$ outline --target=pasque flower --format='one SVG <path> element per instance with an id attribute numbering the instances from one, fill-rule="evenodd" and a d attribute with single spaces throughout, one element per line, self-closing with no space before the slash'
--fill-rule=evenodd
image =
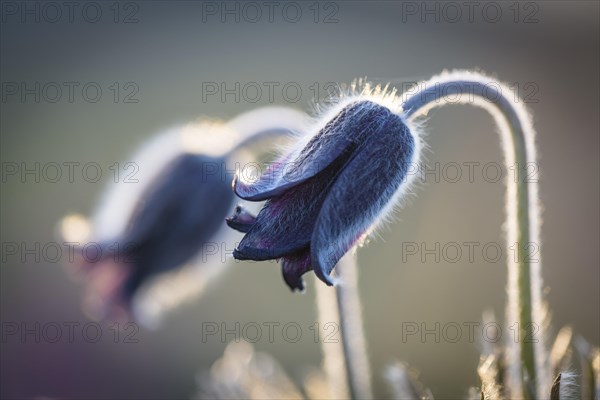
<path id="1" fill-rule="evenodd" d="M 86 309 L 95 319 L 128 320 L 135 311 L 134 298 L 142 287 L 153 278 L 182 266 L 201 252 L 204 245 L 215 236 L 234 200 L 226 174 L 222 171 L 226 158 L 222 155 L 213 155 L 195 151 L 185 143 L 193 132 L 196 136 L 225 134 L 224 128 L 217 124 L 204 122 L 186 126 L 156 138 L 134 157 L 135 173 L 130 176 L 123 173 L 124 183 L 116 183 L 104 201 L 94 222 L 93 247 L 88 243 L 83 247 L 78 262 L 87 277 Z M 179 149 L 179 141 L 184 142 Z M 135 314 L 136 319 L 143 318 Z"/>
<path id="2" fill-rule="evenodd" d="M 303 123 L 306 114 L 284 108 L 268 107 L 243 114 L 227 123 L 205 120 L 172 129 L 150 141 L 134 156 L 129 169 L 121 181 L 111 187 L 94 218 L 93 225 L 93 250 L 90 254 L 83 245 L 77 263 L 85 273 L 87 284 L 86 309 L 95 319 L 123 320 L 133 316 L 146 325 L 154 326 L 163 306 L 160 299 L 152 298 L 158 291 L 144 296 L 145 302 L 137 302 L 139 290 L 159 275 L 173 275 L 188 263 L 201 264 L 204 273 L 187 274 L 186 282 L 178 281 L 176 291 L 185 293 L 194 289 L 185 286 L 202 285 L 201 281 L 215 274 L 209 263 L 217 264 L 218 270 L 224 270 L 219 253 L 209 250 L 228 240 L 230 231 L 223 222 L 233 206 L 234 195 L 231 189 L 235 160 L 244 155 L 237 151 L 266 135 L 287 135 Z M 169 294 L 168 304 L 173 303 L 173 295 Z"/>
<path id="3" fill-rule="evenodd" d="M 194 256 L 219 228 L 223 216 L 232 202 L 232 198 L 227 180 L 219 174 L 207 174 L 207 166 L 222 165 L 224 159 L 198 154 L 182 154 L 172 161 L 142 196 L 137 208 L 129 219 L 128 228 L 118 240 L 124 245 L 116 261 L 130 265 L 130 273 L 123 288 L 123 295 L 126 299 L 130 298 L 144 281 L 151 275 L 170 270 L 184 263 Z"/>
<path id="4" fill-rule="evenodd" d="M 357 97 L 344 102 L 331 112 L 325 123 L 316 129 L 316 133 L 270 166 L 259 178 L 253 181 L 245 181 L 242 174 L 237 173 L 233 183 L 235 194 L 244 199 L 254 201 L 268 200 L 256 217 L 238 206 L 234 215 L 227 220 L 229 226 L 246 234 L 233 254 L 236 259 L 252 260 L 282 259 L 283 279 L 292 290 L 304 290 L 304 285 L 301 276 L 312 269 L 325 284 L 333 285 L 335 281 L 330 275 L 334 267 L 343 255 L 362 240 L 385 216 L 409 182 L 407 174 L 410 165 L 418 155 L 418 139 L 407 125 L 401 113 L 393 111 L 394 107 L 370 98 Z"/>

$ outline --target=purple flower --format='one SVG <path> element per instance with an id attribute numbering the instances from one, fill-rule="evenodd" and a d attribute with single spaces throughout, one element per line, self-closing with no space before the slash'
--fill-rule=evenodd
<path id="1" fill-rule="evenodd" d="M 119 236 L 99 242 L 100 257 L 83 256 L 81 261 L 90 274 L 90 290 L 101 303 L 101 314 L 111 314 L 110 318 L 117 317 L 116 313 L 129 314 L 134 296 L 143 284 L 156 275 L 176 269 L 196 256 L 221 227 L 234 198 L 228 179 L 220 173 L 206 173 L 225 163 L 225 159 L 198 154 L 184 153 L 170 161 L 141 194 L 123 232 Z"/>
<path id="2" fill-rule="evenodd" d="M 253 201 L 268 200 L 255 218 L 238 205 L 234 215 L 226 220 L 229 226 L 246 234 L 234 252 L 234 258 L 242 260 L 256 260 L 281 259 L 284 280 L 292 290 L 304 290 L 304 285 L 301 276 L 312 269 L 325 284 L 334 285 L 334 280 L 330 275 L 334 267 L 343 255 L 364 238 L 393 206 L 397 197 L 407 185 L 407 171 L 418 151 L 418 144 L 401 115 L 374 101 L 358 99 L 344 106 L 301 149 L 290 152 L 273 164 L 255 182 L 243 182 L 238 173 L 234 180 L 234 191 L 241 198 Z"/>
<path id="3" fill-rule="evenodd" d="M 221 249 L 227 243 L 233 242 L 234 233 L 223 223 L 234 204 L 234 194 L 231 188 L 235 163 L 249 161 L 246 148 L 265 139 L 290 135 L 304 128 L 307 118 L 304 113 L 283 107 L 264 107 L 244 113 L 227 122 L 205 118 L 167 130 L 145 143 L 133 156 L 103 194 L 98 206 L 89 220 L 79 215 L 69 215 L 62 220 L 60 231 L 67 244 L 74 247 L 74 257 L 69 260 L 69 270 L 77 277 L 83 278 L 86 285 L 83 309 L 93 319 L 125 321 L 132 318 L 151 328 L 157 327 L 164 312 L 197 294 L 227 267 Z"/>
<path id="4" fill-rule="evenodd" d="M 207 167 L 222 166 L 226 160 L 198 154 L 183 154 L 175 159 L 143 196 L 143 200 L 130 219 L 129 228 L 119 241 L 132 244 L 124 257 L 124 261 L 132 260 L 131 274 L 123 289 L 125 297 L 130 297 L 147 278 L 155 274 L 173 269 L 187 262 L 199 252 L 204 243 L 208 242 L 222 224 L 222 219 L 233 200 L 228 180 L 219 173 L 213 174 L 206 173 Z"/>

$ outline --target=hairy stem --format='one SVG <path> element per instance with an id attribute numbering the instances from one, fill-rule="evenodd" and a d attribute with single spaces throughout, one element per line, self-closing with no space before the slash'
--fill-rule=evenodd
<path id="1" fill-rule="evenodd" d="M 335 399 L 350 398 L 350 390 L 348 384 L 348 377 L 344 353 L 344 348 L 342 342 L 338 340 L 327 340 L 325 336 L 334 331 L 336 334 L 335 338 L 338 339 L 337 329 L 340 325 L 340 319 L 338 306 L 338 302 L 335 291 L 323 284 L 315 277 L 316 301 L 320 331 L 319 334 L 321 349 L 323 357 L 322 362 L 322 368 L 325 374 L 329 388 L 329 397 Z"/>
<path id="2" fill-rule="evenodd" d="M 358 290 L 358 271 L 355 253 L 350 252 L 341 259 L 336 268 L 340 283 L 336 286 L 335 291 L 317 281 L 316 289 L 317 293 L 317 304 L 320 323 L 320 327 L 327 334 L 333 334 L 328 341 L 324 335 L 321 339 L 321 345 L 323 353 L 323 366 L 330 385 L 330 391 L 332 398 L 372 399 L 371 375 L 363 329 L 362 314 Z M 340 336 L 341 340 L 336 341 Z"/>
<path id="3" fill-rule="evenodd" d="M 507 179 L 506 211 L 507 215 L 506 231 L 508 248 L 514 250 L 514 257 L 508 257 L 508 319 L 510 327 L 518 328 L 519 336 L 509 340 L 509 386 L 511 398 L 537 398 L 548 397 L 550 386 L 546 351 L 541 333 L 544 322 L 544 311 L 542 295 L 541 262 L 539 256 L 539 206 L 537 181 L 526 176 L 527 168 L 536 162 L 535 135 L 530 118 L 520 99 L 514 97 L 509 88 L 484 75 L 468 72 L 454 72 L 441 75 L 419 85 L 416 92 L 405 94 L 403 106 L 407 118 L 411 119 L 422 115 L 432 108 L 447 104 L 472 104 L 483 108 L 490 112 L 499 127 L 506 165 L 519 171 L 515 179 Z"/>
<path id="4" fill-rule="evenodd" d="M 244 113 L 229 121 L 227 124 L 230 129 L 238 135 L 235 146 L 230 149 L 229 154 L 251 146 L 263 140 L 291 136 L 296 133 L 301 132 L 305 129 L 309 120 L 308 115 L 300 111 L 286 107 L 264 107 Z"/>
<path id="5" fill-rule="evenodd" d="M 355 252 L 350 252 L 340 260 L 337 270 L 341 282 L 336 287 L 337 300 L 340 318 L 340 328 L 348 378 L 351 398 L 356 399 L 373 399 L 371 384 L 371 375 L 367 351 L 366 341 L 363 329 L 362 312 L 358 288 L 358 272 L 356 256 Z"/>

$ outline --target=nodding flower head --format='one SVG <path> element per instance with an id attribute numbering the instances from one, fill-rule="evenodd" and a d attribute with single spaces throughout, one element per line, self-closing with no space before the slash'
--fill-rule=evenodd
<path id="1" fill-rule="evenodd" d="M 335 281 L 330 275 L 334 267 L 343 255 L 367 236 L 391 209 L 408 184 L 407 173 L 410 163 L 414 162 L 419 152 L 418 138 L 410 130 L 401 113 L 395 112 L 383 102 L 360 96 L 349 99 L 328 114 L 329 118 L 312 136 L 274 163 L 254 182 L 245 182 L 238 172 L 233 183 L 235 194 L 244 199 L 254 201 L 268 200 L 255 218 L 239 206 L 227 222 L 230 227 L 246 233 L 234 253 L 235 259 L 250 260 L 282 259 L 283 279 L 292 290 L 304 290 L 301 275 L 312 269 L 325 284 L 333 285 Z"/>
<path id="2" fill-rule="evenodd" d="M 198 154 L 182 154 L 175 159 L 146 191 L 129 221 L 129 226 L 120 239 L 125 246 L 122 262 L 129 264 L 130 274 L 123 288 L 123 295 L 127 298 L 131 297 L 141 284 L 151 275 L 170 270 L 183 264 L 193 257 L 201 248 L 217 231 L 221 225 L 223 216 L 227 213 L 233 199 L 227 179 L 219 174 L 207 173 L 210 168 L 218 168 L 225 160 Z"/>
<path id="3" fill-rule="evenodd" d="M 72 242 L 94 244 L 91 254 L 87 245 L 80 247 L 74 267 L 83 272 L 87 287 L 84 308 L 95 319 L 120 319 L 134 317 L 148 327 L 157 326 L 163 313 L 200 292 L 208 282 L 225 269 L 218 251 L 213 251 L 217 243 L 233 242 L 232 231 L 222 223 L 233 206 L 234 195 L 231 189 L 233 162 L 248 160 L 245 147 L 266 137 L 288 135 L 304 126 L 307 117 L 304 113 L 283 107 L 265 107 L 242 114 L 225 123 L 204 118 L 169 130 L 146 143 L 132 158 L 133 162 L 124 164 L 124 179 L 110 185 L 93 217 L 89 237 L 73 236 L 63 224 L 62 234 Z M 89 243 L 91 237 L 96 243 Z"/>
<path id="4" fill-rule="evenodd" d="M 99 256 L 92 259 L 84 256 L 83 261 L 89 272 L 91 280 L 87 299 L 95 303 L 88 306 L 96 317 L 114 319 L 129 316 L 134 296 L 149 279 L 179 267 L 190 261 L 217 232 L 232 204 L 233 198 L 228 180 L 218 174 L 206 174 L 207 170 L 221 164 L 221 159 L 198 154 L 186 153 L 174 158 L 140 195 L 123 231 L 118 236 L 99 242 Z"/>
<path id="5" fill-rule="evenodd" d="M 86 285 L 85 310 L 96 319 L 122 320 L 132 318 L 144 318 L 138 313 L 142 304 L 135 301 L 141 288 L 163 273 L 172 272 L 192 261 L 221 228 L 225 217 L 233 205 L 234 196 L 229 185 L 234 174 L 226 174 L 227 154 L 210 144 L 220 138 L 222 143 L 231 136 L 226 124 L 204 120 L 169 130 L 149 141 L 133 158 L 124 172 L 127 179 L 111 184 L 95 214 L 91 226 L 93 243 L 84 238 L 87 245 L 80 247 L 74 267 L 85 274 Z"/>

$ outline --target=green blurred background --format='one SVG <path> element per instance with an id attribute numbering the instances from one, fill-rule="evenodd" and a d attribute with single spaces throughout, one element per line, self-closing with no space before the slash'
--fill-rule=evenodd
<path id="1" fill-rule="evenodd" d="M 40 20 L 2 5 L 1 48 L 1 154 L 4 172 L 7 163 L 96 162 L 105 167 L 103 179 L 93 184 L 77 178 L 53 183 L 3 175 L 1 201 L 1 243 L 35 244 L 56 241 L 56 223 L 68 212 L 90 213 L 109 180 L 108 165 L 125 161 L 140 143 L 163 129 L 207 115 L 226 119 L 261 105 L 287 105 L 309 112 L 315 86 L 322 96 L 328 82 L 349 82 L 358 77 L 397 84 L 425 79 L 446 69 L 479 68 L 518 88 L 527 97 L 538 134 L 540 191 L 543 204 L 543 274 L 555 329 L 568 324 L 595 345 L 600 344 L 599 253 L 599 6 L 597 2 L 478 2 L 471 21 L 462 2 L 460 18 L 442 3 L 345 1 L 319 5 L 299 1 L 283 15 L 284 2 L 278 3 L 271 22 L 261 1 L 262 15 L 257 21 L 254 11 L 236 2 L 147 1 L 116 4 L 102 1 L 90 6 L 77 2 L 72 23 L 64 6 L 60 20 L 53 24 L 54 11 L 37 2 L 14 3 L 16 7 L 40 7 Z M 477 322 L 486 308 L 504 317 L 506 276 L 505 255 L 497 262 L 485 262 L 479 250 L 471 263 L 464 254 L 457 263 L 402 255 L 400 243 L 414 242 L 428 245 L 471 242 L 504 244 L 502 234 L 504 184 L 485 182 L 478 168 L 473 182 L 427 179 L 375 241 L 359 251 L 360 281 L 366 333 L 378 396 L 387 395 L 380 372 L 393 359 L 405 360 L 421 371 L 421 379 L 438 399 L 463 397 L 468 386 L 478 384 L 479 344 L 465 337 L 454 343 L 431 336 L 402 339 L 403 323 L 412 322 L 432 328 L 437 324 Z M 221 355 L 226 343 L 217 338 L 201 341 L 202 322 L 234 323 L 297 322 L 304 330 L 298 343 L 288 343 L 277 330 L 273 344 L 263 337 L 255 346 L 274 355 L 293 378 L 299 381 L 310 366 L 319 366 L 321 354 L 309 328 L 316 320 L 312 277 L 305 295 L 290 294 L 275 263 L 236 263 L 204 296 L 170 314 L 160 331 L 138 331 L 139 343 L 115 343 L 109 329 L 97 344 L 80 340 L 36 343 L 30 335 L 23 344 L 17 335 L 3 338 L 1 364 L 2 396 L 7 398 L 43 396 L 62 398 L 151 398 L 187 397 L 195 391 L 194 376 Z M 69 280 L 61 264 L 3 254 L 1 273 L 1 323 L 88 323 L 80 308 L 82 286 Z M 428 164 L 503 162 L 491 117 L 471 107 L 451 107 L 433 112 L 427 125 Z M 65 96 L 56 103 L 8 94 L 6 83 L 80 82 L 72 103 Z M 278 82 L 272 102 L 266 92 L 254 103 L 245 98 L 202 96 L 205 82 L 246 83 Z M 95 81 L 104 91 L 95 104 L 82 98 L 81 86 Z M 282 94 L 281 87 L 290 82 L 299 84 L 303 93 L 296 103 Z M 137 103 L 124 103 L 127 81 L 138 86 Z M 230 14 L 221 22 L 221 8 L 239 9 L 239 22 Z M 115 103 L 110 86 L 116 81 L 121 90 Z M 498 8 L 503 12 L 496 23 L 489 20 Z M 217 15 L 207 14 L 207 5 L 218 7 Z M 98 22 L 92 22 L 96 8 L 102 10 Z M 422 16 L 422 7 L 439 11 Z M 503 324 L 503 339 L 510 335 L 509 327 Z M 292 23 L 296 8 L 303 14 Z"/>

